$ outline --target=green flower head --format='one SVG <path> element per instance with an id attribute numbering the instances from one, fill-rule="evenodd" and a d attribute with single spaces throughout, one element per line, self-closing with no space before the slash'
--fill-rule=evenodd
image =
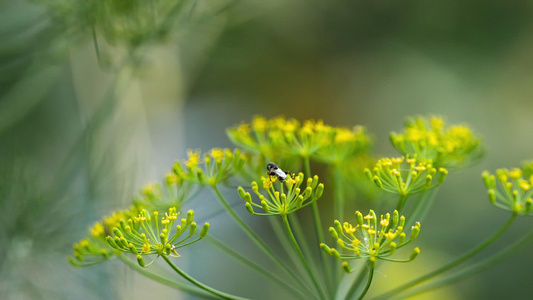
<path id="1" fill-rule="evenodd" d="M 304 176 L 302 172 L 297 175 L 293 174 L 289 174 L 283 182 L 279 182 L 275 176 L 262 177 L 262 183 L 260 188 L 256 181 L 252 182 L 252 190 L 259 198 L 260 204 L 254 203 L 250 194 L 241 187 L 238 190 L 241 197 L 246 203 L 246 207 L 249 212 L 256 215 L 287 215 L 295 212 L 300 209 L 309 205 L 322 196 L 324 185 L 318 182 L 318 176 L 306 179 L 306 186 L 304 190 L 300 188 L 304 180 Z M 263 210 L 264 213 L 255 212 L 254 207 Z"/>
<path id="2" fill-rule="evenodd" d="M 342 254 L 336 249 L 330 247 L 323 243 L 321 245 L 322 250 L 328 254 L 338 259 L 344 260 L 359 259 L 368 259 L 371 264 L 375 267 L 375 263 L 379 259 L 387 261 L 400 262 L 408 262 L 414 260 L 420 252 L 419 248 L 415 248 L 409 258 L 405 260 L 396 260 L 390 258 L 397 250 L 407 245 L 417 238 L 420 231 L 420 223 L 417 222 L 411 229 L 410 239 L 407 239 L 404 231 L 405 217 L 399 215 L 398 211 L 394 211 L 392 217 L 388 212 L 385 216 L 381 215 L 379 221 L 374 211 L 370 210 L 369 214 L 364 216 L 358 211 L 355 212 L 358 225 L 354 226 L 346 221 L 342 224 L 337 220 L 334 222 L 334 226 L 329 229 L 331 236 L 336 240 L 339 247 L 345 250 L 346 254 Z M 344 265 L 345 269 L 348 265 Z"/>
<path id="3" fill-rule="evenodd" d="M 404 196 L 416 193 L 423 192 L 436 187 L 443 183 L 448 172 L 446 169 L 442 168 L 437 169 L 432 165 L 430 161 L 417 162 L 416 156 L 413 158 L 383 158 L 378 161 L 372 171 L 367 168 L 365 172 L 368 178 L 374 182 L 379 188 L 387 192 L 394 193 Z"/>
<path id="4" fill-rule="evenodd" d="M 101 263 L 114 257 L 115 254 L 113 249 L 106 241 L 106 236 L 112 233 L 114 228 L 120 225 L 121 220 L 129 219 L 138 214 L 140 210 L 139 206 L 133 206 L 128 210 L 116 211 L 97 222 L 89 229 L 89 235 L 84 239 L 74 245 L 73 248 L 74 258 L 69 258 L 70 263 L 76 266 L 88 266 Z"/>
<path id="5" fill-rule="evenodd" d="M 135 254 L 139 264 L 143 267 L 150 265 L 145 264 L 143 256 L 150 255 L 179 257 L 177 249 L 181 248 L 196 242 L 203 238 L 207 235 L 209 228 L 209 223 L 205 223 L 196 239 L 192 239 L 197 231 L 197 225 L 194 221 L 194 211 L 189 210 L 186 217 L 180 220 L 177 226 L 173 227 L 174 223 L 177 222 L 179 213 L 173 208 L 169 208 L 165 215 L 161 217 L 159 211 L 153 211 L 151 215 L 146 208 L 142 210 L 137 217 L 119 221 L 119 226 L 113 228 L 113 234 L 106 237 L 107 242 L 115 249 L 119 251 Z"/>
<path id="6" fill-rule="evenodd" d="M 260 116 L 253 118 L 252 125 L 243 124 L 227 130 L 229 138 L 237 145 L 249 151 L 260 153 L 271 160 L 281 161 L 283 157 L 294 157 L 311 158 L 317 161 L 328 163 L 340 163 L 349 158 L 366 151 L 371 143 L 364 127 L 358 126 L 351 129 L 326 125 L 320 120 L 305 120 L 302 125 L 298 120 L 279 117 L 268 120 Z"/>
<path id="7" fill-rule="evenodd" d="M 431 161 L 436 167 L 457 168 L 466 166 L 478 160 L 483 156 L 484 152 L 480 138 L 476 136 L 469 127 L 462 125 L 446 126 L 445 122 L 442 118 L 433 116 L 428 119 L 421 117 L 411 118 L 407 120 L 405 127 L 405 133 L 401 134 L 393 132 L 390 136 L 393 146 L 404 155 L 412 157 L 416 155 L 420 161 Z"/>
<path id="8" fill-rule="evenodd" d="M 244 158 L 238 148 L 233 151 L 229 149 L 214 148 L 203 156 L 202 159 L 200 150 L 188 150 L 188 159 L 184 163 L 176 162 L 173 167 L 172 172 L 178 179 L 202 185 L 215 185 L 228 179 L 241 169 L 244 164 Z"/>
<path id="9" fill-rule="evenodd" d="M 531 213 L 533 202 L 532 197 L 533 191 L 532 187 L 533 183 L 533 175 L 525 176 L 528 172 L 528 165 L 524 165 L 524 170 L 516 168 L 511 170 L 505 169 L 498 169 L 495 176 L 486 171 L 482 173 L 483 181 L 488 190 L 488 194 L 490 202 L 497 207 L 514 213 L 518 215 L 531 215 Z"/>

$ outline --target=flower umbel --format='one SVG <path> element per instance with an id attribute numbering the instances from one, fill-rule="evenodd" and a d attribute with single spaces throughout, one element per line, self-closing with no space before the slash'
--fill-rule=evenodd
<path id="1" fill-rule="evenodd" d="M 354 156 L 367 150 L 370 144 L 365 128 L 361 126 L 356 126 L 351 129 L 326 125 L 320 120 L 305 120 L 302 125 L 297 120 L 278 117 L 268 120 L 258 115 L 252 120 L 252 125 L 244 124 L 228 129 L 228 136 L 234 143 L 252 152 L 258 152 L 272 160 L 281 161 L 280 157 L 284 155 L 306 158 L 312 158 L 318 161 L 329 163 L 339 163 L 348 158 Z"/>
<path id="2" fill-rule="evenodd" d="M 168 209 L 164 216 L 159 217 L 159 211 L 153 211 L 151 215 L 146 208 L 142 210 L 136 218 L 125 220 L 121 220 L 118 226 L 113 229 L 113 234 L 106 237 L 107 242 L 114 248 L 119 251 L 132 253 L 137 255 L 138 264 L 143 267 L 147 266 L 144 261 L 143 255 L 147 255 L 170 256 L 179 257 L 177 249 L 181 248 L 196 242 L 203 238 L 207 235 L 209 228 L 209 223 L 205 223 L 198 237 L 191 241 L 197 230 L 197 225 L 194 221 L 194 211 L 188 210 L 186 218 L 181 219 L 180 223 L 173 229 L 173 224 L 178 218 L 179 213 L 178 213 L 174 207 Z M 188 232 L 185 237 L 181 236 Z"/>
<path id="3" fill-rule="evenodd" d="M 373 170 L 365 169 L 368 178 L 373 181 L 381 189 L 388 192 L 398 194 L 404 196 L 425 191 L 436 187 L 443 183 L 448 172 L 446 169 L 442 168 L 437 169 L 432 165 L 431 161 L 417 162 L 416 157 L 412 158 L 407 158 L 402 157 L 398 158 L 384 158 L 379 160 Z"/>
<path id="4" fill-rule="evenodd" d="M 232 151 L 229 149 L 214 148 L 203 156 L 201 160 L 201 152 L 198 150 L 194 151 L 190 149 L 188 153 L 189 159 L 183 163 L 177 162 L 174 165 L 172 170 L 174 175 L 178 178 L 182 180 L 203 185 L 215 185 L 229 178 L 242 168 L 244 161 L 239 148 Z"/>
<path id="5" fill-rule="evenodd" d="M 297 175 L 289 174 L 283 183 L 276 184 L 277 180 L 275 176 L 262 177 L 262 190 L 266 191 L 266 195 L 260 191 L 260 188 L 257 182 L 252 182 L 252 189 L 259 198 L 261 205 L 254 203 L 250 194 L 241 187 L 238 190 L 242 199 L 246 201 L 246 207 L 249 212 L 256 215 L 287 215 L 309 205 L 322 196 L 324 185 L 318 182 L 318 176 L 315 175 L 313 178 L 308 178 L 306 182 L 306 187 L 303 191 L 299 188 L 304 181 L 304 176 L 302 172 Z M 254 207 L 262 209 L 265 213 L 258 213 L 254 211 Z"/>
<path id="6" fill-rule="evenodd" d="M 529 178 L 524 177 L 524 170 L 516 168 L 511 170 L 505 169 L 498 169 L 495 176 L 486 171 L 482 175 L 484 183 L 488 190 L 488 194 L 490 202 L 497 207 L 514 213 L 518 215 L 530 215 L 533 205 L 532 195 L 533 191 L 532 187 L 533 183 L 533 175 L 530 175 Z M 527 173 L 527 165 L 525 165 L 526 171 Z"/>
<path id="7" fill-rule="evenodd" d="M 120 225 L 120 220 L 131 218 L 139 212 L 139 206 L 133 206 L 128 210 L 117 211 L 97 222 L 89 229 L 89 236 L 73 246 L 74 259 L 69 259 L 70 263 L 76 266 L 88 266 L 104 262 L 105 261 L 114 257 L 114 252 L 113 250 L 106 241 L 106 235 L 113 233 L 113 228 Z"/>
<path id="8" fill-rule="evenodd" d="M 406 222 L 404 216 L 400 216 L 397 210 L 394 211 L 392 217 L 388 212 L 385 216 L 381 215 L 379 221 L 374 211 L 370 210 L 369 214 L 364 216 L 358 211 L 356 211 L 357 224 L 355 227 L 347 221 L 342 224 L 337 220 L 334 222 L 334 226 L 329 228 L 330 235 L 337 241 L 337 245 L 348 252 L 348 254 L 341 254 L 336 248 L 331 248 L 323 243 L 320 245 L 323 251 L 332 256 L 338 259 L 345 260 L 367 258 L 374 268 L 377 259 L 395 262 L 408 262 L 414 260 L 420 252 L 419 248 L 415 248 L 409 259 L 403 260 L 397 260 L 389 258 L 399 249 L 407 245 L 417 238 L 420 231 L 420 223 L 417 222 L 411 229 L 410 237 L 407 241 L 404 227 Z M 346 269 L 348 265 L 343 265 Z"/>
<path id="9" fill-rule="evenodd" d="M 404 155 L 414 156 L 416 154 L 420 161 L 431 160 L 434 165 L 438 167 L 454 168 L 461 167 L 468 165 L 482 157 L 484 152 L 482 147 L 482 143 L 479 137 L 475 136 L 471 129 L 463 125 L 457 125 L 446 127 L 446 123 L 442 118 L 433 116 L 428 119 L 422 117 L 410 118 L 406 122 L 404 134 L 392 132 L 390 136 L 393 146 Z"/>

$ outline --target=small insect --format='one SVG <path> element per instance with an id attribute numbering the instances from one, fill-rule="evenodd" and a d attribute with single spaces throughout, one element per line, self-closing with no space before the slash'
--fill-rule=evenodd
<path id="1" fill-rule="evenodd" d="M 273 176 L 277 176 L 279 180 L 279 181 L 283 183 L 287 177 L 287 176 L 289 173 L 282 170 L 276 164 L 271 162 L 272 163 L 268 163 L 266 167 L 268 172 L 267 173 L 268 175 Z"/>

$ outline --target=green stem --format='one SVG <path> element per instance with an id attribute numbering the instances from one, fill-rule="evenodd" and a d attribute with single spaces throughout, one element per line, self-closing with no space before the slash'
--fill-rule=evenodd
<path id="1" fill-rule="evenodd" d="M 316 289 L 319 297 L 321 299 L 327 299 L 327 297 L 324 292 L 317 280 L 302 252 L 296 240 L 292 231 L 288 220 L 287 215 L 282 215 L 282 218 L 285 225 L 287 231 L 295 249 L 298 254 L 300 259 L 306 270 Z"/>
<path id="2" fill-rule="evenodd" d="M 153 280 L 162 284 L 185 292 L 203 297 L 214 299 L 218 299 L 218 297 L 195 287 L 179 282 L 171 280 L 157 274 L 153 273 L 142 267 L 137 264 L 137 263 L 130 260 L 123 255 L 117 255 L 120 260 L 127 264 L 127 265 L 141 274 Z"/>
<path id="3" fill-rule="evenodd" d="M 453 283 L 476 274 L 512 256 L 512 254 L 516 252 L 533 240 L 533 231 L 532 231 L 516 242 L 497 253 L 473 265 L 439 280 L 431 284 L 429 284 L 418 289 L 401 297 L 404 298 L 424 293 Z"/>
<path id="4" fill-rule="evenodd" d="M 396 209 L 398 212 L 399 213 L 401 214 L 401 211 L 405 205 L 408 196 L 406 195 L 400 195 Z"/>
<path id="5" fill-rule="evenodd" d="M 169 266 L 181 276 L 188 281 L 202 289 L 208 292 L 218 296 L 221 298 L 226 299 L 244 300 L 247 299 L 222 292 L 208 286 L 196 280 L 187 274 L 175 265 L 166 255 L 162 255 L 161 257 L 166 261 Z"/>
<path id="6" fill-rule="evenodd" d="M 342 176 L 342 174 L 340 169 L 337 165 L 333 166 L 333 171 L 334 191 L 335 191 L 334 195 L 335 217 L 339 220 L 344 220 L 345 197 Z"/>
<path id="7" fill-rule="evenodd" d="M 387 299 L 396 294 L 402 291 L 406 290 L 415 286 L 444 272 L 449 270 L 462 263 L 481 251 L 487 247 L 501 236 L 505 232 L 515 219 L 518 216 L 514 213 L 503 226 L 493 235 L 485 241 L 473 249 L 466 253 L 461 256 L 455 260 L 443 266 L 436 270 L 418 278 L 407 283 L 390 291 L 375 298 L 376 299 Z"/>
<path id="8" fill-rule="evenodd" d="M 370 269 L 367 283 L 365 287 L 365 288 L 362 293 L 358 299 L 360 300 L 364 298 L 364 297 L 367 293 L 371 285 L 373 278 L 374 270 L 375 269 L 370 266 L 370 261 L 368 264 Z"/>
<path id="9" fill-rule="evenodd" d="M 281 269 L 285 272 L 292 278 L 296 280 L 296 282 L 300 284 L 303 289 L 307 288 L 306 284 L 302 281 L 299 276 L 293 272 L 290 268 L 279 259 L 276 255 L 252 230 L 235 212 L 229 204 L 221 193 L 216 185 L 211 186 L 217 197 L 221 203 L 233 219 L 256 245 L 266 255 Z"/>
<path id="10" fill-rule="evenodd" d="M 366 264 L 363 266 L 361 266 L 361 269 L 359 273 L 352 283 L 346 295 L 345 299 L 352 299 L 353 296 L 359 287 L 360 287 L 363 280 L 363 278 L 367 276 L 367 268 L 368 264 L 364 263 Z"/>
<path id="11" fill-rule="evenodd" d="M 312 210 L 316 233 L 317 241 L 320 243 L 325 241 L 324 238 L 321 221 L 320 215 L 317 203 L 314 198 L 314 194 L 311 196 L 313 197 L 312 202 Z M 311 178 L 311 173 L 310 162 L 309 157 L 306 157 L 302 160 L 304 160 L 305 175 L 307 178 Z"/>
<path id="12" fill-rule="evenodd" d="M 333 265 L 334 268 L 336 264 L 328 264 L 328 258 L 317 246 L 316 248 L 321 259 L 322 268 L 325 272 L 324 276 L 329 292 L 333 295 L 335 292 L 334 284 L 337 280 L 332 275 L 336 273 L 331 270 L 330 266 Z M 315 232 L 318 244 L 324 242 L 326 242 L 324 237 L 321 220 L 320 214 L 317 202 L 314 198 L 314 194 L 311 196 L 313 197 L 311 206 L 312 210 L 313 218 L 315 226 Z M 310 161 L 309 157 L 303 157 L 305 176 L 310 179 L 312 175 L 311 170 Z"/>
<path id="13" fill-rule="evenodd" d="M 277 218 L 268 218 L 269 221 L 278 241 L 279 241 L 289 260 L 292 261 L 297 261 L 298 259 L 297 254 L 293 251 L 292 244 L 288 237 L 283 225 L 278 222 L 280 220 Z M 297 264 L 298 272 L 305 272 L 304 268 L 299 264 Z"/>
<path id="14" fill-rule="evenodd" d="M 241 263 L 246 266 L 274 282 L 288 291 L 302 299 L 307 296 L 300 291 L 294 288 L 294 286 L 289 284 L 285 281 L 274 275 L 263 267 L 248 259 L 243 256 L 239 253 L 226 246 L 225 244 L 219 241 L 211 236 L 206 236 L 207 241 L 213 244 L 220 249 Z"/>
<path id="15" fill-rule="evenodd" d="M 438 191 L 438 187 L 426 192 L 418 199 L 412 214 L 410 214 L 410 218 L 409 225 L 414 225 L 415 222 L 422 222 L 425 218 L 436 197 L 437 191 Z"/>
<path id="16" fill-rule="evenodd" d="M 343 177 L 341 170 L 338 164 L 332 165 L 333 171 L 334 197 L 334 219 L 340 220 L 344 220 L 345 206 L 345 193 Z M 335 263 L 330 271 L 333 275 L 331 280 L 335 283 L 339 282 L 339 279 L 342 275 L 342 271 Z"/>

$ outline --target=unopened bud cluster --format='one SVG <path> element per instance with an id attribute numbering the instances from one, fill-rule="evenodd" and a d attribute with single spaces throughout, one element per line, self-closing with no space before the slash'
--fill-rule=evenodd
<path id="1" fill-rule="evenodd" d="M 516 168 L 511 170 L 505 169 L 498 169 L 495 176 L 486 171 L 482 175 L 483 181 L 488 190 L 488 196 L 491 203 L 497 207 L 514 213 L 520 215 L 526 215 L 531 214 L 533 203 L 532 197 L 533 191 L 532 187 L 533 183 L 533 175 L 529 175 L 529 178 L 525 178 L 523 170 Z"/>
<path id="2" fill-rule="evenodd" d="M 349 253 L 344 254 L 333 248 L 323 243 L 320 245 L 322 250 L 328 254 L 338 259 L 345 260 L 367 258 L 374 268 L 378 259 L 398 262 L 406 262 L 414 260 L 420 252 L 419 248 L 415 248 L 410 257 L 406 260 L 397 260 L 389 258 L 399 249 L 409 244 L 418 237 L 420 230 L 420 223 L 417 222 L 411 229 L 411 233 L 409 239 L 407 239 L 404 229 L 406 221 L 404 216 L 400 216 L 398 211 L 394 211 L 392 216 L 388 213 L 378 219 L 374 211 L 370 210 L 369 214 L 364 216 L 357 210 L 355 214 L 358 223 L 354 226 L 347 222 L 342 223 L 337 220 L 334 222 L 334 226 L 329 228 L 330 235 L 336 240 L 338 246 Z M 350 272 L 348 264 L 342 264 L 345 270 Z"/>

